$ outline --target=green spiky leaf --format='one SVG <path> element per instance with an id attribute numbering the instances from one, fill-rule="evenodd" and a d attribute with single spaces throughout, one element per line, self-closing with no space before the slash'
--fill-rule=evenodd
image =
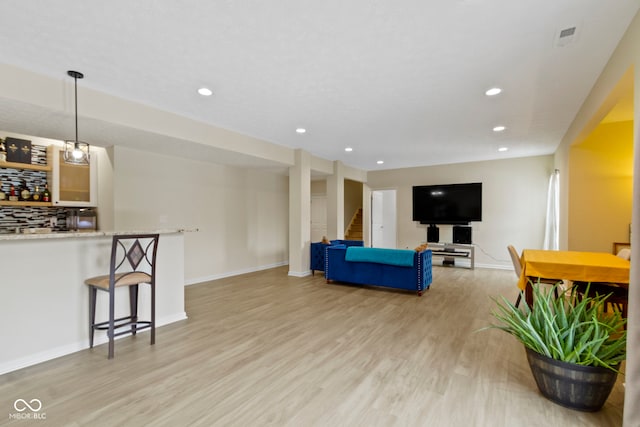
<path id="1" fill-rule="evenodd" d="M 616 371 L 620 362 L 626 359 L 626 320 L 614 306 L 613 312 L 603 312 L 609 295 L 584 296 L 577 293 L 574 286 L 569 295 L 562 295 L 558 298 L 554 298 L 555 285 L 551 287 L 537 283 L 532 283 L 534 302 L 531 310 L 525 303 L 522 308 L 518 308 L 503 297 L 493 299 L 497 307 L 491 312 L 497 323 L 482 329 L 497 329 L 502 330 L 514 336 L 528 348 L 554 359 L 583 365 L 602 366 Z M 584 295 L 588 295 L 588 288 Z"/>

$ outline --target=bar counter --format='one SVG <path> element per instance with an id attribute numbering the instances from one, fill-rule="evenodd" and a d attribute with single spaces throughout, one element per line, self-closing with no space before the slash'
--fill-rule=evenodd
<path id="1" fill-rule="evenodd" d="M 159 233 L 156 279 L 156 321 L 158 326 L 186 319 L 184 303 L 184 232 L 189 230 L 171 229 L 170 230 L 69 232 L 38 234 L 0 234 L 0 299 L 2 306 L 0 315 L 0 374 L 8 372 L 88 348 L 88 291 L 84 281 L 87 277 L 108 274 L 112 235 L 147 233 Z M 128 294 L 126 289 L 116 291 L 116 317 L 128 314 Z M 141 317 L 149 315 L 149 286 L 140 286 L 139 311 Z M 98 296 L 96 320 L 107 319 L 108 294 L 100 292 Z M 107 341 L 105 332 L 99 331 L 96 336 L 93 352 L 107 356 L 106 349 L 101 344 Z M 156 346 L 162 346 L 161 336 L 156 339 Z M 148 339 L 138 340 L 148 346 Z M 116 341 L 116 358 L 118 345 Z"/>
<path id="2" fill-rule="evenodd" d="M 82 238 L 93 237 L 111 237 L 115 235 L 137 234 L 150 233 L 168 234 L 185 232 L 193 230 L 179 229 L 166 229 L 162 230 L 146 230 L 142 231 L 138 230 L 128 231 L 86 231 L 76 232 L 72 231 L 41 233 L 0 233 L 0 241 L 7 240 L 20 240 L 43 239 L 60 239 L 82 237 Z"/>

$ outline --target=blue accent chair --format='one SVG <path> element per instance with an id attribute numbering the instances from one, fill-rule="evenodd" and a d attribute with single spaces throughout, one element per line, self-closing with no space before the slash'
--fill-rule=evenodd
<path id="1" fill-rule="evenodd" d="M 326 248 L 333 245 L 358 246 L 363 246 L 364 242 L 360 240 L 331 240 L 329 244 L 318 242 L 311 243 L 310 256 L 310 269 L 312 270 L 312 274 L 315 274 L 315 271 L 325 271 L 325 264 Z"/>

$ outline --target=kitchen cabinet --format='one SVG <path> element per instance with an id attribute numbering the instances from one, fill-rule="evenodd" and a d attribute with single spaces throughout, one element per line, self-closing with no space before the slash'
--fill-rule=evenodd
<path id="1" fill-rule="evenodd" d="M 97 164 L 95 152 L 90 154 L 90 165 L 76 165 L 65 163 L 63 157 L 63 152 L 61 147 L 51 145 L 48 157 L 52 160 L 52 171 L 50 181 L 50 189 L 52 197 L 52 205 L 57 206 L 90 207 L 97 206 Z"/>

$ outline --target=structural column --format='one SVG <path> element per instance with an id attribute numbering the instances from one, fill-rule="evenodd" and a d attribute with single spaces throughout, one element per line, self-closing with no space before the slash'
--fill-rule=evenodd
<path id="1" fill-rule="evenodd" d="M 339 161 L 333 162 L 333 174 L 327 178 L 327 232 L 329 239 L 343 239 L 345 230 L 344 221 L 344 165 Z"/>
<path id="2" fill-rule="evenodd" d="M 311 154 L 299 149 L 295 151 L 295 165 L 289 168 L 289 275 L 300 277 L 310 275 L 310 264 L 311 204 Z"/>
<path id="3" fill-rule="evenodd" d="M 363 198 L 362 202 L 363 210 L 363 234 L 364 246 L 371 246 L 371 188 L 365 183 L 363 183 Z"/>

